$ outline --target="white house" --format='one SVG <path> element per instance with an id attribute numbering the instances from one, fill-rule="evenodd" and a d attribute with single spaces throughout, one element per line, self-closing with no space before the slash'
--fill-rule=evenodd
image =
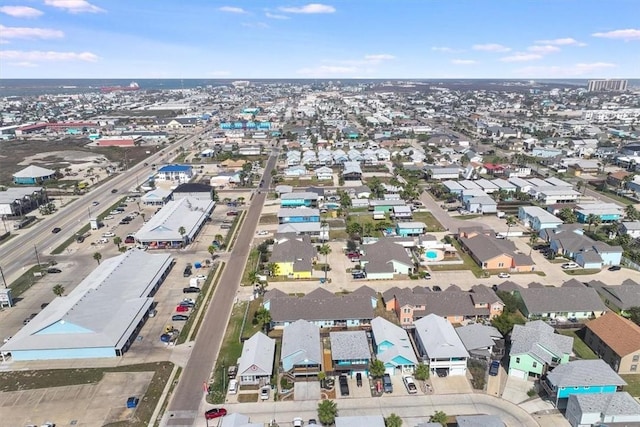
<path id="1" fill-rule="evenodd" d="M 315 173 L 318 180 L 332 180 L 333 178 L 333 170 L 327 166 L 323 166 L 315 170 Z"/>
<path id="2" fill-rule="evenodd" d="M 415 328 L 415 340 L 419 357 L 429 365 L 430 371 L 434 374 L 459 375 L 466 375 L 468 352 L 450 322 L 443 317 L 438 316 L 434 314 L 430 314 L 414 322 Z"/>
<path id="3" fill-rule="evenodd" d="M 179 165 L 176 164 L 172 165 L 167 165 L 162 167 L 157 171 L 156 178 L 159 181 L 177 181 L 181 183 L 187 183 L 193 178 L 194 174 L 193 168 L 189 165 Z"/>
<path id="4" fill-rule="evenodd" d="M 238 361 L 238 374 L 240 385 L 263 385 L 268 383 L 272 374 L 275 354 L 275 340 L 267 336 L 261 332 L 256 332 L 251 338 L 244 342 L 242 353 Z"/>

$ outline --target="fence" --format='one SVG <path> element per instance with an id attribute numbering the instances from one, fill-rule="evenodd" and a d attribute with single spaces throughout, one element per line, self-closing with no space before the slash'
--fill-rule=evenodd
<path id="1" fill-rule="evenodd" d="M 636 263 L 629 259 L 625 257 L 622 257 L 621 264 L 631 269 L 638 271 L 640 271 L 640 264 Z"/>

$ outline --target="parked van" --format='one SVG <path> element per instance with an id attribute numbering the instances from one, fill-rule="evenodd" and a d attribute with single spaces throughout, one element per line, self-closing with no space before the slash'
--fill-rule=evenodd
<path id="1" fill-rule="evenodd" d="M 237 394 L 238 388 L 238 382 L 236 379 L 232 379 L 229 383 L 229 394 Z"/>
<path id="2" fill-rule="evenodd" d="M 383 389 L 385 393 L 392 393 L 393 391 L 393 387 L 390 376 L 389 374 L 384 374 L 383 379 Z"/>

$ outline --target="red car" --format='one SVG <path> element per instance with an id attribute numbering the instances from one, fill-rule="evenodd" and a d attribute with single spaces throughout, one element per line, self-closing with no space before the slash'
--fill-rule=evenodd
<path id="1" fill-rule="evenodd" d="M 178 305 L 176 308 L 176 312 L 187 312 L 189 311 L 189 307 L 188 306 Z"/>
<path id="2" fill-rule="evenodd" d="M 222 408 L 215 408 L 209 410 L 205 412 L 205 419 L 210 420 L 208 419 L 213 419 L 226 416 L 228 414 L 227 413 L 226 409 Z"/>

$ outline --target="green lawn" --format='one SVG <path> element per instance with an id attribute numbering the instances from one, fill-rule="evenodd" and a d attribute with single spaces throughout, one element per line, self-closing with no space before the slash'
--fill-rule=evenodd
<path id="1" fill-rule="evenodd" d="M 568 270 L 563 269 L 563 272 L 568 275 L 574 276 L 583 275 L 587 275 L 596 274 L 600 272 L 602 270 L 598 269 L 566 269 Z"/>
<path id="2" fill-rule="evenodd" d="M 598 359 L 597 355 L 590 349 L 578 335 L 576 331 L 568 330 L 559 330 L 559 334 L 571 337 L 574 339 L 573 350 L 576 356 L 581 359 Z"/>
<path id="3" fill-rule="evenodd" d="M 249 279 L 249 275 L 254 271 L 256 271 L 259 263 L 260 254 L 258 250 L 254 248 L 250 252 L 246 263 L 241 282 L 242 285 L 251 285 Z"/>
<path id="4" fill-rule="evenodd" d="M 427 232 L 440 232 L 446 230 L 442 226 L 433 215 L 429 212 L 413 212 L 413 221 L 424 222 L 427 226 Z"/>
<path id="5" fill-rule="evenodd" d="M 633 396 L 640 399 L 640 374 L 627 374 L 625 375 L 619 375 L 629 384 L 624 387 L 624 391 L 626 391 Z"/>
<path id="6" fill-rule="evenodd" d="M 12 291 L 12 297 L 14 298 L 20 295 L 30 288 L 34 284 L 41 278 L 39 277 L 34 277 L 33 273 L 43 270 L 41 266 L 35 265 L 22 274 L 21 276 L 9 285 L 9 287 Z"/>
<path id="7" fill-rule="evenodd" d="M 255 314 L 261 306 L 262 302 L 262 298 L 257 298 L 249 302 L 249 308 L 247 312 L 247 317 L 242 333 L 242 338 L 247 339 L 254 335 L 257 332 L 261 331 L 261 326 L 256 322 L 254 323 Z"/>
<path id="8" fill-rule="evenodd" d="M 277 214 L 263 214 L 260 218 L 259 223 L 260 225 L 271 224 L 278 224 L 278 219 Z"/>

